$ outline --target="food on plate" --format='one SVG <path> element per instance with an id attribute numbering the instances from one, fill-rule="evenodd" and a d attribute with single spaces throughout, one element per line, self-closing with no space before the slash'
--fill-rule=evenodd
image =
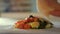
<path id="1" fill-rule="evenodd" d="M 22 29 L 46 29 L 54 27 L 53 26 L 53 24 L 46 20 L 42 18 L 40 18 L 30 15 L 29 17 L 23 20 L 17 21 L 14 26 L 15 28 Z"/>

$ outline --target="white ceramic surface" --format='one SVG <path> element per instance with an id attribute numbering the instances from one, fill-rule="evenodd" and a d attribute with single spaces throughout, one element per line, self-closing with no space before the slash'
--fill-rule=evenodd
<path id="1" fill-rule="evenodd" d="M 56 23 L 53 22 L 55 21 L 52 21 L 48 19 L 50 21 L 54 23 L 54 25 L 57 27 L 50 29 L 46 29 L 34 30 L 29 30 L 17 29 L 12 28 L 12 25 L 16 22 L 18 21 L 16 19 L 4 18 L 0 18 L 0 33 L 16 33 L 14 34 L 18 33 L 21 33 L 26 34 L 24 33 L 28 34 L 27 33 L 31 34 L 29 33 L 38 34 L 36 33 L 41 34 L 60 34 L 60 23 L 59 25 L 60 22 L 56 21 L 55 20 Z M 58 28 L 58 26 L 59 26 L 59 27 Z"/>

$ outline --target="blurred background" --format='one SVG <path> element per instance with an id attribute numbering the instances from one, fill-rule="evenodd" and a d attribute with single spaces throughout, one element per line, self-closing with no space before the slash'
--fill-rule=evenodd
<path id="1" fill-rule="evenodd" d="M 32 14 L 35 13 L 34 15 L 37 14 L 37 9 L 36 4 L 36 0 L 0 0 L 0 9 L 1 17 L 5 17 L 12 18 L 18 18 L 27 16 Z"/>
<path id="2" fill-rule="evenodd" d="M 21 11 L 19 12 L 24 11 L 22 12 L 27 11 L 25 12 L 30 11 L 36 11 L 36 0 L 0 0 L 0 11 L 5 12 L 11 12 L 15 11 L 13 12 L 18 11 L 16 12 Z"/>

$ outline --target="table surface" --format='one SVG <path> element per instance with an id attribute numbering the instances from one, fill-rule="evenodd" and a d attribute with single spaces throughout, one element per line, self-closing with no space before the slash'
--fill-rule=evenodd
<path id="1" fill-rule="evenodd" d="M 55 28 L 50 29 L 46 29 L 34 30 L 25 30 L 19 29 L 21 30 L 12 28 L 12 25 L 16 22 L 18 21 L 16 19 L 4 18 L 0 18 L 0 33 L 21 33 L 26 34 L 24 33 L 28 34 L 27 33 L 31 34 L 29 33 L 38 34 L 36 33 L 41 34 L 60 34 L 60 22 L 58 21 L 54 21 L 53 24 L 54 24 Z"/>

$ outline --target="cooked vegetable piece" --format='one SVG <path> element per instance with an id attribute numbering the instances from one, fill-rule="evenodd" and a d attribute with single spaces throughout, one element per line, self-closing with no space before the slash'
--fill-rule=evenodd
<path id="1" fill-rule="evenodd" d="M 32 27 L 28 24 L 25 24 L 24 27 L 24 29 L 30 29 Z"/>
<path id="2" fill-rule="evenodd" d="M 52 25 L 50 23 L 46 25 L 45 28 L 47 29 L 52 27 Z"/>
<path id="3" fill-rule="evenodd" d="M 37 22 L 31 22 L 33 23 L 28 23 L 30 24 L 32 28 L 38 28 L 40 24 Z"/>

